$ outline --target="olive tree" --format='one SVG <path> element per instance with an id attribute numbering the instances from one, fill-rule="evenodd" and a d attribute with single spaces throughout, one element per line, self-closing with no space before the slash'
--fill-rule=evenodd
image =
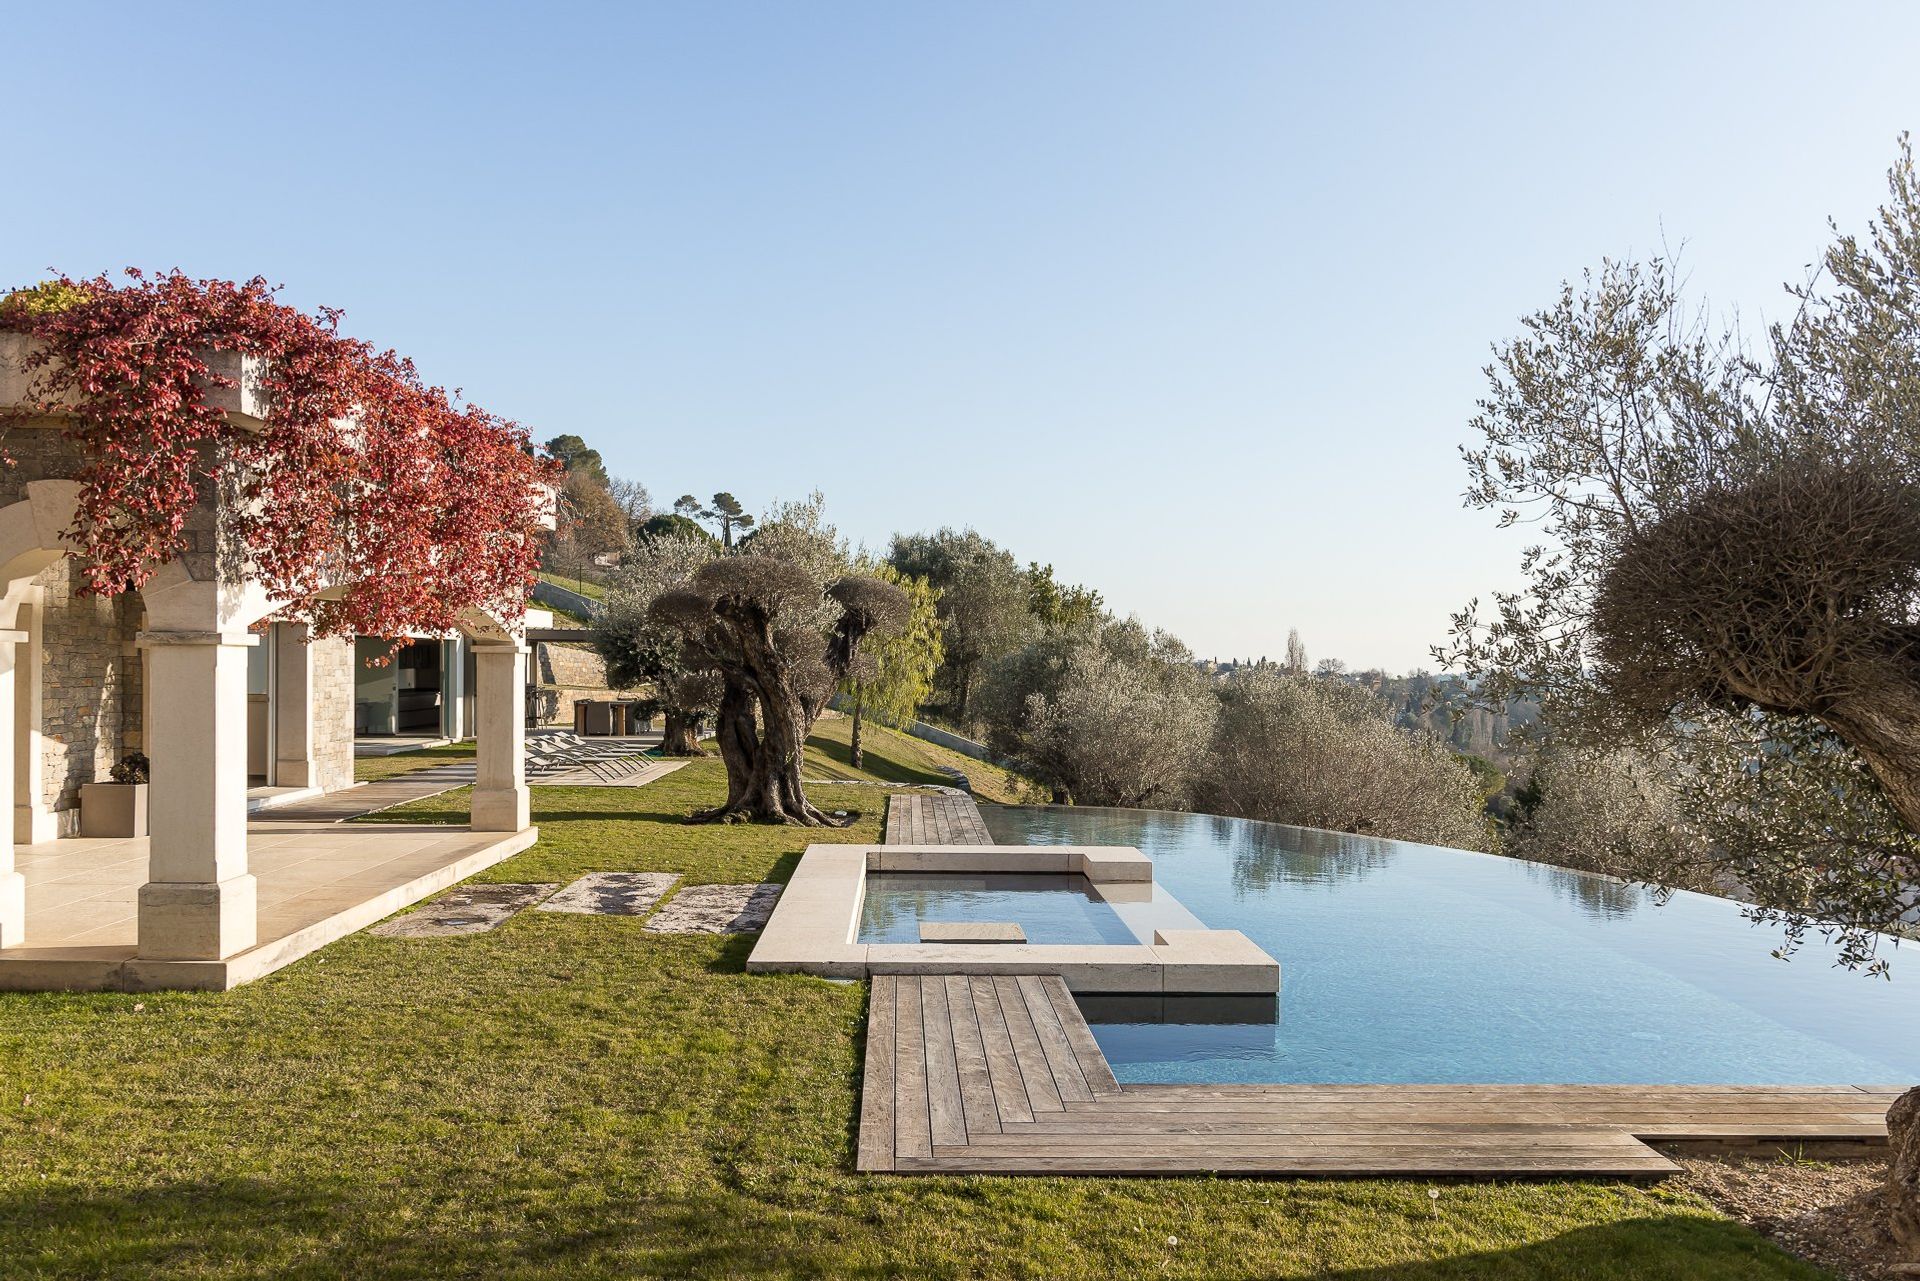
<path id="1" fill-rule="evenodd" d="M 1516 811 L 1502 850 L 1516 857 L 1632 880 L 1710 892 L 1726 888 L 1707 861 L 1707 847 L 1697 827 L 1685 815 L 1672 762 L 1624 747 L 1600 753 L 1557 748 L 1540 753 L 1518 798 Z"/>
<path id="2" fill-rule="evenodd" d="M 867 576 L 848 576 L 821 590 L 805 566 L 769 556 L 736 553 L 703 564 L 684 587 L 661 594 L 649 607 L 649 620 L 676 633 L 690 667 L 712 672 L 720 682 L 715 734 L 728 776 L 728 796 L 721 806 L 693 815 L 693 821 L 748 820 L 805 825 L 836 825 L 806 799 L 801 770 L 805 738 L 838 683 L 864 659 L 860 647 L 869 635 L 898 627 L 905 620 L 906 599 L 897 587 Z"/>
<path id="3" fill-rule="evenodd" d="M 1796 318 L 1771 329 L 1762 354 L 1686 308 L 1667 264 L 1607 264 L 1525 322 L 1525 333 L 1497 349 L 1475 426 L 1483 444 L 1467 451 L 1470 504 L 1499 511 L 1504 525 L 1536 524 L 1540 540 L 1523 557 L 1528 587 L 1461 612 L 1440 657 L 1480 677 L 1484 696 L 1536 695 L 1554 735 L 1595 753 L 1624 748 L 1673 761 L 1682 810 L 1716 861 L 1755 897 L 1754 914 L 1786 922 L 1789 951 L 1812 922 L 1840 936 L 1842 960 L 1878 970 L 1877 936 L 1913 909 L 1920 869 L 1920 521 L 1920 320 L 1908 302 L 1920 286 L 1920 195 L 1905 147 L 1890 177 L 1891 199 L 1864 240 L 1842 235 L 1825 255 L 1823 280 L 1795 288 Z"/>
<path id="4" fill-rule="evenodd" d="M 989 663 L 1021 647 L 1035 632 L 1033 583 L 1010 554 L 972 530 L 943 529 L 932 535 L 895 536 L 887 559 L 907 576 L 923 578 L 939 593 L 938 612 L 942 624 L 945 658 L 941 673 L 948 709 L 961 723 L 971 723 L 976 684 Z"/>
<path id="5" fill-rule="evenodd" d="M 665 593 L 686 587 L 697 571 L 720 555 L 717 545 L 704 538 L 665 537 L 640 541 L 626 564 L 613 577 L 603 608 L 588 633 L 606 665 L 609 685 L 616 688 L 651 687 L 652 700 L 664 717 L 662 755 L 683 756 L 700 755 L 697 736 L 700 723 L 717 709 L 720 682 L 705 664 L 689 661 L 678 630 L 654 620 L 649 613 L 655 600 Z"/>
<path id="6" fill-rule="evenodd" d="M 1195 809 L 1308 827 L 1479 850 L 1490 849 L 1490 833 L 1482 811 L 1482 791 L 1474 772 L 1436 736 L 1395 726 L 1390 706 L 1363 688 L 1270 668 L 1256 668 L 1239 673 L 1219 688 L 1220 711 L 1194 791 Z"/>
<path id="7" fill-rule="evenodd" d="M 1500 511 L 1503 523 L 1537 522 L 1542 538 L 1524 557 L 1528 588 L 1459 614 L 1442 658 L 1486 677 L 1486 692 L 1535 691 L 1556 734 L 1594 748 L 1627 745 L 1680 760 L 1683 807 L 1714 858 L 1754 892 L 1757 915 L 1786 921 L 1788 953 L 1811 924 L 1841 937 L 1841 962 L 1879 972 L 1878 934 L 1911 914 L 1920 882 L 1920 319 L 1920 187 L 1905 138 L 1884 205 L 1864 237 L 1837 234 L 1816 277 L 1794 288 L 1795 317 L 1770 329 L 1762 353 L 1686 312 L 1667 267 L 1610 264 L 1528 321 L 1523 336 L 1497 349 L 1476 426 L 1485 444 L 1467 453 L 1470 504 Z M 1893 1229 L 1911 1254 L 1920 1251 L 1920 1090 L 1894 1108 Z"/>
<path id="8" fill-rule="evenodd" d="M 1051 789 L 1057 802 L 1186 809 L 1193 773 L 1205 750 L 1216 710 L 1215 697 L 1184 646 L 1165 632 L 1149 634 L 1137 622 L 1104 620 L 1069 633 L 1051 633 L 996 664 L 983 687 L 982 706 L 991 708 L 990 743 L 1019 762 L 1024 773 Z"/>

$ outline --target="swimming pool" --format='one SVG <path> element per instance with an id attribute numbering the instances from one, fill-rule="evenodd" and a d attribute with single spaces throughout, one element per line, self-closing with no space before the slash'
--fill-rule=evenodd
<path id="1" fill-rule="evenodd" d="M 1100 885 L 1079 874 L 867 872 L 857 940 L 863 943 L 917 943 L 920 922 L 1011 922 L 1021 926 L 1027 943 L 1049 945 L 1102 945 L 1151 943 L 1157 929 L 1198 929 L 1204 926 L 1161 885 L 1125 883 Z"/>
<path id="2" fill-rule="evenodd" d="M 1593 876 L 1495 856 L 1206 815 L 1086 808 L 981 806 L 998 843 L 1133 845 L 1154 859 L 1156 881 L 1211 929 L 1240 929 L 1281 963 L 1279 1004 L 1180 1001 L 1084 1002 L 1096 1038 L 1121 1081 L 1287 1083 L 1902 1084 L 1920 1080 L 1920 947 L 1894 951 L 1891 982 L 1834 969 L 1830 950 L 1816 938 L 1790 962 L 1769 956 L 1778 934 L 1749 924 L 1731 901 L 1681 892 L 1662 904 L 1645 890 Z"/>

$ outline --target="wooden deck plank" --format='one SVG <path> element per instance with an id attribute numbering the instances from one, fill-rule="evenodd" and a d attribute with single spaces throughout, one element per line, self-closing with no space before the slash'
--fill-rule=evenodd
<path id="1" fill-rule="evenodd" d="M 889 796 L 884 842 L 892 845 L 994 844 L 977 803 L 969 797 L 940 794 L 910 794 Z"/>
<path id="2" fill-rule="evenodd" d="M 893 1169 L 894 1151 L 895 1051 L 896 979 L 890 976 L 875 976 L 870 993 L 856 1168 L 865 1171 L 885 1171 Z"/>
<path id="3" fill-rule="evenodd" d="M 1091 1102 L 1093 1097 L 1080 1069 L 1077 1057 L 1063 1029 L 1060 1018 L 1038 976 L 1026 975 L 1015 979 L 1052 1073 L 1055 1087 L 1064 1103 Z"/>
<path id="4" fill-rule="evenodd" d="M 968 1137 L 953 1042 L 953 1023 L 948 1007 L 944 976 L 924 976 L 907 980 L 919 986 L 923 1018 L 928 1106 L 931 1139 L 935 1146 L 965 1144 Z"/>
<path id="5" fill-rule="evenodd" d="M 967 1134 L 973 1139 L 1001 1132 L 1001 1127 L 984 1045 L 973 1000 L 971 979 L 953 974 L 944 978 L 948 1010 L 952 1020 L 953 1042 Z"/>
<path id="6" fill-rule="evenodd" d="M 1040 980 L 1073 1051 L 1088 1089 L 1096 1099 L 1120 1095 L 1121 1088 L 1063 980 L 1057 976 L 1044 976 Z"/>
<path id="7" fill-rule="evenodd" d="M 997 992 L 990 978 L 975 977 L 968 980 L 999 1117 L 1003 1124 L 1032 1122 L 1034 1117 L 1014 1047 L 999 1004 Z"/>
<path id="8" fill-rule="evenodd" d="M 1573 1175 L 1601 1178 L 1645 1178 L 1676 1173 L 1677 1165 L 1644 1146 L 1638 1152 L 1609 1148 L 1539 1156 L 1495 1150 L 1460 1153 L 1412 1153 L 1320 1154 L 1291 1149 L 1264 1151 L 1195 1153 L 1069 1152 L 1050 1154 L 1001 1154 L 959 1149 L 935 1159 L 904 1159 L 897 1168 L 908 1172 L 951 1173 L 1142 1175 L 1232 1173 L 1354 1177 L 1560 1176 Z"/>
<path id="9" fill-rule="evenodd" d="M 1030 1107 L 1036 1115 L 1061 1112 L 1063 1107 L 1052 1069 L 1027 1010 L 1024 996 L 1015 977 L 995 976 L 992 980 L 1027 1092 Z"/>
<path id="10" fill-rule="evenodd" d="M 1513 1176 L 1661 1177 L 1677 1168 L 1647 1142 L 1693 1142 L 1705 1146 L 1885 1142 L 1885 1111 L 1899 1091 L 1881 1087 L 1462 1085 L 1120 1085 L 1077 1008 L 1057 977 L 936 975 L 874 980 L 858 1168 L 916 1173 L 1093 1174 L 1246 1173 L 1336 1177 Z"/>
<path id="11" fill-rule="evenodd" d="M 919 983 L 904 978 L 896 987 L 896 1019 L 895 1162 L 896 1170 L 904 1159 L 929 1157 L 931 1150 L 931 1132 L 928 1100 L 922 1008 Z"/>

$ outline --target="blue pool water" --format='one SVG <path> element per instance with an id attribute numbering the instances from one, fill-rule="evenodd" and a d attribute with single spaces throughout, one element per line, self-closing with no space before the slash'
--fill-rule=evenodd
<path id="1" fill-rule="evenodd" d="M 1123 1082 L 1199 1082 L 1908 1084 L 1920 1080 L 1920 946 L 1892 951 L 1892 981 L 1835 969 L 1830 951 L 1816 938 L 1790 962 L 1770 957 L 1778 932 L 1748 924 L 1731 901 L 1681 892 L 1662 904 L 1645 890 L 1589 875 L 1488 855 L 1212 816 L 1153 811 L 982 806 L 988 826 L 998 843 L 1133 845 L 1154 859 L 1157 882 L 1209 927 L 1240 929 L 1281 963 L 1279 1003 L 1175 998 L 1083 1001 L 1096 1038 Z"/>
<path id="2" fill-rule="evenodd" d="M 1091 883 L 1079 875 L 1013 874 L 928 874 L 872 872 L 867 875 L 859 939 L 862 943 L 910 943 L 918 941 L 919 921 L 1020 923 L 1029 942 L 1052 944 L 1132 943 L 1133 937 L 1111 907 L 1093 896 Z"/>
<path id="3" fill-rule="evenodd" d="M 867 875 L 859 939 L 863 943 L 917 943 L 919 922 L 1014 922 L 1021 926 L 1028 942 L 1036 944 L 1130 944 L 1141 941 L 1139 909 L 1145 905 L 1105 902 L 1085 876 L 1049 874 L 984 874 L 872 872 Z M 1178 909 L 1166 902 L 1165 892 L 1156 888 L 1157 904 L 1150 905 L 1154 925 L 1178 928 L 1183 922 L 1170 915 Z M 1180 912 L 1189 926 L 1193 919 Z"/>

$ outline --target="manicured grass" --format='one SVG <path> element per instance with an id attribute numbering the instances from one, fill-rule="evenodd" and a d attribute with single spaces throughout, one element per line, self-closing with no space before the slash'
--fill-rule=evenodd
<path id="1" fill-rule="evenodd" d="M 850 764 L 851 718 L 835 716 L 818 720 L 808 743 L 808 777 L 827 778 L 855 777 L 862 773 L 891 782 L 952 785 L 952 779 L 939 772 L 938 765 L 958 768 L 968 776 L 976 798 L 993 803 L 1016 804 L 1042 797 L 1028 780 L 1001 767 L 964 756 L 949 749 L 870 722 L 862 723 L 862 737 L 866 770 L 854 771 Z"/>
<path id="2" fill-rule="evenodd" d="M 355 757 L 355 779 L 362 782 L 382 780 L 433 766 L 473 759 L 476 748 L 472 740 L 413 750 L 386 756 Z"/>
<path id="3" fill-rule="evenodd" d="M 586 597 L 597 600 L 604 600 L 608 591 L 605 586 L 591 580 L 542 571 L 538 575 L 543 580 Z"/>
<path id="4" fill-rule="evenodd" d="M 864 1177 L 850 1172 L 866 986 L 741 972 L 751 940 L 647 935 L 638 920 L 526 912 L 487 935 L 422 941 L 356 936 L 230 994 L 0 995 L 0 1272 L 10 1277 L 1087 1277 L 1337 1277 L 1351 1281 L 1582 1278 L 1812 1279 L 1820 1275 L 1682 1194 L 1610 1183 L 1452 1184 L 1361 1182 Z M 820 803 L 870 811 L 847 831 L 684 826 L 682 813 L 721 794 L 721 767 L 709 759 L 643 788 L 535 789 L 539 845 L 488 873 L 489 880 L 563 880 L 590 870 L 658 867 L 700 882 L 780 878 L 809 841 L 874 839 L 881 788 L 817 788 Z M 455 795 L 416 803 L 408 817 L 465 810 Z"/>

